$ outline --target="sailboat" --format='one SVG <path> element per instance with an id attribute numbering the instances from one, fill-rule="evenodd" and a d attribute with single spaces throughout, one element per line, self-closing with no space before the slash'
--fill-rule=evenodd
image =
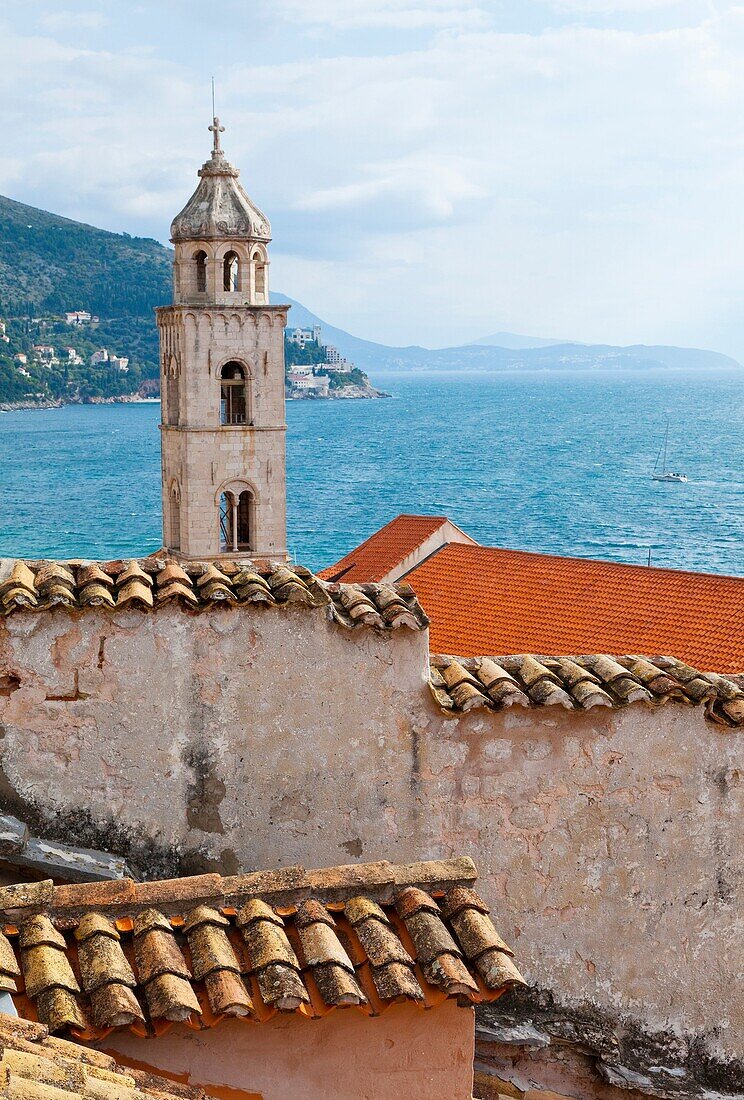
<path id="1" fill-rule="evenodd" d="M 686 483 L 688 479 L 685 474 L 668 471 L 666 467 L 669 430 L 669 420 L 667 420 L 664 441 L 659 451 L 654 468 L 651 475 L 652 479 L 657 481 Z M 659 461 L 662 457 L 662 453 L 663 457 L 661 469 L 659 469 Z"/>

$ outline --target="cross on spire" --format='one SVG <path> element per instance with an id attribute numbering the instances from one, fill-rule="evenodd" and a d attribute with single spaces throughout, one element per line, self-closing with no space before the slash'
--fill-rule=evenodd
<path id="1" fill-rule="evenodd" d="M 220 154 L 222 153 L 220 138 L 220 134 L 225 131 L 225 127 L 221 125 L 219 119 L 216 115 L 213 119 L 213 123 L 208 128 L 208 130 L 213 133 L 213 155 Z"/>

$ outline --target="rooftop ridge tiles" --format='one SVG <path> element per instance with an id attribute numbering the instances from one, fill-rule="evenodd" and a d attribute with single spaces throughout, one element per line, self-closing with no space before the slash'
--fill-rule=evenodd
<path id="1" fill-rule="evenodd" d="M 227 1016 L 268 1020 L 277 1011 L 294 1011 L 313 1018 L 339 1007 L 354 1005 L 375 1015 L 403 999 L 438 1004 L 444 994 L 473 1003 L 494 998 L 523 980 L 489 917 L 488 907 L 472 889 L 477 869 L 468 857 L 403 864 L 382 861 L 306 871 L 299 867 L 223 879 L 216 873 L 142 884 L 123 882 L 120 896 L 141 903 L 133 918 L 119 921 L 106 899 L 92 893 L 86 906 L 78 905 L 77 920 L 70 922 L 71 890 L 82 903 L 86 885 L 57 888 L 68 905 L 60 915 L 55 908 L 52 883 L 37 892 L 47 906 L 42 914 L 30 904 L 25 913 L 18 910 L 19 890 L 12 892 L 16 925 L 5 942 L 6 970 L 18 971 L 19 1012 L 35 1014 L 50 1031 L 71 1031 L 81 1042 L 96 1041 L 114 1028 L 130 1027 L 136 1033 L 162 1034 L 171 1023 L 199 1017 L 198 1027 L 212 1026 Z M 243 891 L 243 907 L 225 907 L 226 885 L 235 893 Z M 179 918 L 169 917 L 163 894 L 173 899 Z M 292 907 L 276 903 L 287 900 L 287 887 L 297 886 Z M 210 908 L 203 899 L 209 893 L 218 895 Z M 264 889 L 263 899 L 256 896 L 256 886 Z"/>
<path id="2" fill-rule="evenodd" d="M 427 516 L 412 514 L 401 514 L 393 518 L 381 528 L 374 532 L 354 549 L 342 557 L 333 565 L 321 570 L 320 575 L 322 579 L 343 581 L 353 571 L 360 569 L 368 575 L 360 579 L 372 581 L 394 569 L 403 559 L 416 550 L 449 520 L 444 516 Z"/>
<path id="3" fill-rule="evenodd" d="M 431 654 L 429 687 L 436 703 L 445 714 L 463 714 L 477 706 L 500 711 L 515 701 L 512 695 L 500 696 L 492 690 L 504 682 L 495 678 L 501 669 L 531 707 L 540 707 L 558 702 L 570 710 L 584 711 L 598 705 L 620 708 L 639 702 L 654 706 L 676 703 L 704 708 L 705 717 L 720 726 L 735 728 L 744 727 L 744 675 L 701 672 L 672 657 L 598 654 L 554 657 L 526 654 L 503 656 L 458 657 L 446 654 Z M 545 685 L 549 683 L 553 689 L 546 694 Z M 586 670 L 586 679 L 579 675 L 581 669 Z M 485 679 L 479 676 L 485 665 Z"/>
<path id="4" fill-rule="evenodd" d="M 124 608 L 154 614 L 167 605 L 192 613 L 215 607 L 243 610 L 254 608 L 256 604 L 282 608 L 290 605 L 322 610 L 336 623 L 348 629 L 370 626 L 379 630 L 393 630 L 404 626 L 414 630 L 424 630 L 429 622 L 410 586 L 371 586 L 368 592 L 347 584 L 343 592 L 302 566 L 258 559 L 239 563 L 226 560 L 183 562 L 165 555 L 145 558 L 95 562 L 82 559 L 0 559 L 0 614 L 7 616 L 22 611 L 46 612 L 55 608 L 81 610 L 93 607 L 119 611 Z M 361 615 L 356 605 L 349 610 L 349 593 L 357 591 L 368 612 Z M 40 592 L 36 583 L 38 577 L 44 590 Z M 51 587 L 50 577 L 58 578 Z"/>
<path id="5" fill-rule="evenodd" d="M 235 908 L 249 899 L 263 900 L 279 908 L 296 911 L 305 901 L 311 899 L 324 905 L 341 906 L 352 897 L 363 895 L 380 904 L 391 904 L 400 889 L 412 887 L 440 895 L 455 886 L 471 886 L 477 876 L 476 866 L 469 856 L 404 864 L 381 861 L 310 870 L 297 866 L 224 877 L 214 873 L 138 883 L 129 878 L 54 886 L 52 880 L 0 887 L 0 921 L 11 927 L 38 915 L 61 929 L 75 928 L 85 914 L 91 912 L 116 920 L 138 917 L 154 910 L 166 918 L 181 918 L 185 912 L 204 905 L 218 910 Z"/>

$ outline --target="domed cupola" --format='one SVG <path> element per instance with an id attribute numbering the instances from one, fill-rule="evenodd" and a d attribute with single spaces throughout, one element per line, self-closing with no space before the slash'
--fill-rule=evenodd
<path id="1" fill-rule="evenodd" d="M 216 116 L 209 128 L 213 135 L 213 149 L 211 157 L 198 172 L 200 183 L 185 207 L 174 219 L 171 226 L 171 239 L 173 243 L 192 240 L 206 241 L 230 239 L 268 242 L 271 238 L 271 228 L 268 218 L 250 199 L 238 180 L 239 172 L 227 161 L 221 148 L 220 135 L 225 130 Z"/>

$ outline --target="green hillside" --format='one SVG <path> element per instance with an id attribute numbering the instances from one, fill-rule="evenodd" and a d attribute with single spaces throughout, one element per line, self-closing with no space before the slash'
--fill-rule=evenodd
<path id="1" fill-rule="evenodd" d="M 153 309 L 171 300 L 171 252 L 155 240 L 107 232 L 0 196 L 0 323 L 0 406 L 34 406 L 158 395 L 159 389 L 158 336 Z M 308 345 L 302 350 L 287 342 L 287 367 L 299 362 L 319 364 L 326 358 L 321 347 Z M 368 379 L 360 370 L 347 375 L 327 370 L 332 390 L 340 392 L 351 386 L 368 387 Z M 84 311 L 94 319 L 79 325 L 66 323 L 65 312 Z M 112 363 L 90 361 L 103 348 L 118 358 Z M 129 360 L 124 368 L 119 365 L 118 356 Z"/>
<path id="2" fill-rule="evenodd" d="M 5 339 L 0 340 L 0 403 L 40 403 L 96 400 L 135 394 L 150 395 L 158 393 L 158 340 L 153 308 L 171 299 L 171 253 L 155 240 L 111 233 L 49 213 L 0 196 L 0 320 L 6 323 Z M 89 361 L 92 354 L 102 347 L 129 360 L 126 371 Z M 87 311 L 100 321 L 75 327 L 65 324 L 64 313 L 75 310 Z M 33 345 L 54 346 L 55 356 L 53 362 L 39 362 Z M 71 361 L 68 348 L 78 353 Z"/>
<path id="3" fill-rule="evenodd" d="M 170 301 L 171 253 L 155 240 L 111 233 L 39 210 L 0 196 L 0 316 L 36 313 L 63 313 L 67 310 L 82 309 L 103 317 L 152 317 L 153 306 Z"/>

